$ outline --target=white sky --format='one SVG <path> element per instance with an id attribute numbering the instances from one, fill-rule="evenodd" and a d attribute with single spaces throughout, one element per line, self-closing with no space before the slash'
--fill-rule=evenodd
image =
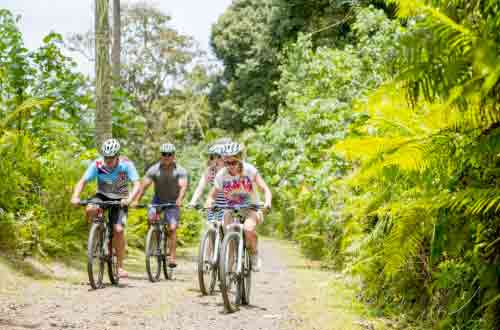
<path id="1" fill-rule="evenodd" d="M 40 46 L 44 36 L 53 31 L 61 34 L 65 37 L 72 33 L 88 31 L 93 25 L 94 0 L 0 0 L 0 8 L 8 9 L 16 15 L 21 15 L 21 19 L 18 25 L 23 35 L 26 47 L 32 49 Z M 209 51 L 209 38 L 211 26 L 230 4 L 233 0 L 147 0 L 172 16 L 171 25 L 181 32 L 192 36 L 196 39 L 203 50 Z M 78 62 L 80 70 L 85 74 L 93 75 L 93 68 L 83 57 L 74 53 L 70 55 Z M 129 2 L 130 4 L 141 0 L 132 0 L 126 1 L 122 0 L 122 3 Z"/>

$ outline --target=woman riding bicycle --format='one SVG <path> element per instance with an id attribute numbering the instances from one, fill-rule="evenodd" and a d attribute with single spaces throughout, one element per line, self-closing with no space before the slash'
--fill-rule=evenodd
<path id="1" fill-rule="evenodd" d="M 224 145 L 222 152 L 224 163 L 224 168 L 218 172 L 214 180 L 214 187 L 210 193 L 207 202 L 207 207 L 213 207 L 215 199 L 219 193 L 223 193 L 228 206 L 258 205 L 259 201 L 256 189 L 257 186 L 264 194 L 264 209 L 271 208 L 272 194 L 269 188 L 260 175 L 255 167 L 243 161 L 243 146 L 237 143 L 229 143 Z M 246 241 L 251 254 L 252 269 L 259 272 L 261 265 L 261 261 L 258 256 L 257 243 L 256 225 L 263 220 L 262 212 L 250 208 L 244 210 L 244 214 L 245 220 L 244 224 Z M 224 214 L 224 222 L 226 225 L 231 223 L 231 212 L 227 211 Z"/>
<path id="2" fill-rule="evenodd" d="M 208 148 L 208 167 L 204 171 L 199 181 L 196 189 L 189 204 L 190 207 L 195 207 L 203 191 L 207 185 L 213 186 L 216 174 L 224 167 L 224 162 L 222 158 L 223 145 L 229 143 L 229 139 L 224 138 L 216 141 Z M 210 210 L 208 212 L 208 221 L 223 221 L 223 210 L 214 211 Z M 216 195 L 215 204 L 216 207 L 224 207 L 226 204 L 223 191 Z"/>

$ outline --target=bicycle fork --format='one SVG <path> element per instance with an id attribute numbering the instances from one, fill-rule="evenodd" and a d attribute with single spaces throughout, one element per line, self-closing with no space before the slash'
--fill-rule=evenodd
<path id="1" fill-rule="evenodd" d="M 217 265 L 218 259 L 218 255 L 217 251 L 219 251 L 219 246 L 220 242 L 219 238 L 220 232 L 220 223 L 219 225 L 213 224 L 213 226 L 212 230 L 214 230 L 215 234 L 215 243 L 213 249 L 213 256 L 211 262 L 212 265 Z"/>

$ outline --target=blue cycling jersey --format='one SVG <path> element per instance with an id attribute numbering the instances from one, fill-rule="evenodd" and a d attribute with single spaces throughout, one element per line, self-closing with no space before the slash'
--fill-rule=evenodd
<path id="1" fill-rule="evenodd" d="M 98 193 L 112 199 L 128 198 L 128 183 L 137 181 L 139 178 L 137 171 L 133 163 L 126 158 L 120 157 L 118 165 L 112 169 L 106 167 L 103 159 L 98 159 L 92 162 L 92 163 L 87 169 L 84 175 L 84 180 L 87 182 L 91 181 L 97 178 L 98 189 Z"/>

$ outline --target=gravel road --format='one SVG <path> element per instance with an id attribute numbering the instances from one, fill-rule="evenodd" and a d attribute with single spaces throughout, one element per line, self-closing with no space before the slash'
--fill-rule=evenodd
<path id="1" fill-rule="evenodd" d="M 255 273 L 250 306 L 241 308 L 238 312 L 231 314 L 224 313 L 219 291 L 214 296 L 201 296 L 198 286 L 194 251 L 180 260 L 174 276 L 174 280 L 150 283 L 142 271 L 130 272 L 130 278 L 121 281 L 119 287 L 109 286 L 99 290 L 90 290 L 83 273 L 79 281 L 32 280 L 26 279 L 14 289 L 0 292 L 0 330 L 41 329 L 95 329 L 99 330 L 110 329 L 193 330 L 202 329 L 233 330 L 281 330 L 296 329 L 303 321 L 292 312 L 289 306 L 296 301 L 295 292 L 295 281 L 291 272 L 287 271 L 285 252 L 276 241 L 262 240 L 260 249 L 263 253 L 263 267 L 261 272 Z"/>

